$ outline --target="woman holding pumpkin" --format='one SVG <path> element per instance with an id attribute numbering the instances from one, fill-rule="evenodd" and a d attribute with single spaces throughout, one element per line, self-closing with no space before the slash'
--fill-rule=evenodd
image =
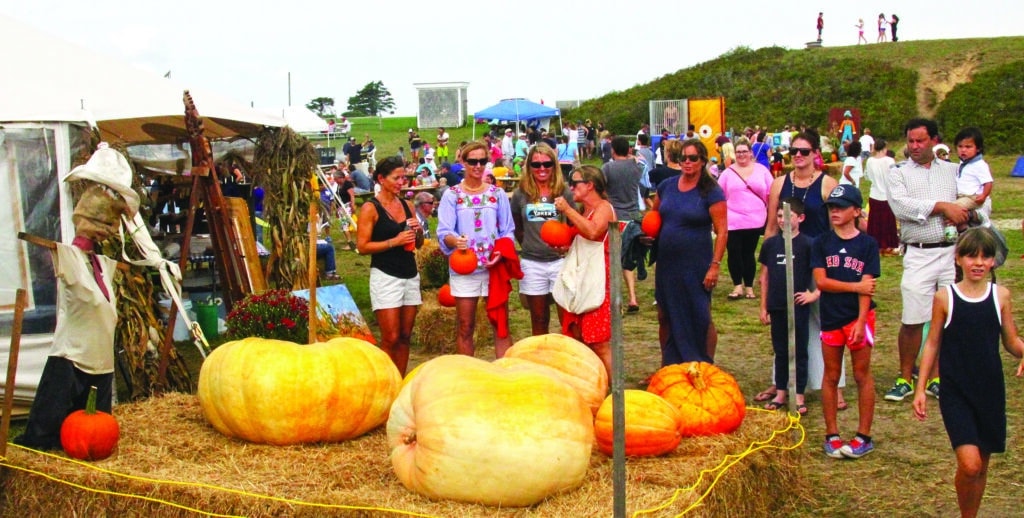
<path id="1" fill-rule="evenodd" d="M 423 231 L 410 203 L 402 198 L 402 189 L 406 181 L 403 159 L 389 156 L 378 164 L 374 172 L 374 182 L 380 186 L 379 192 L 361 207 L 357 232 L 357 251 L 363 255 L 371 255 L 369 287 L 372 308 L 381 331 L 380 348 L 389 355 L 403 377 L 408 363 L 411 336 L 419 306 L 422 304 L 419 275 L 413 251 L 423 243 Z"/>
<path id="2" fill-rule="evenodd" d="M 520 246 L 521 267 L 524 275 L 519 284 L 519 293 L 524 296 L 530 313 L 532 335 L 540 335 L 549 333 L 551 294 L 552 288 L 564 262 L 563 253 L 547 245 L 540 237 L 540 230 L 545 221 L 560 218 L 554 203 L 555 197 L 572 198 L 572 191 L 566 186 L 561 174 L 556 173 L 555 167 L 558 163 L 555 151 L 545 144 L 537 144 L 527 152 L 525 173 L 511 200 L 512 217 L 515 224 L 515 237 Z"/>
<path id="3" fill-rule="evenodd" d="M 715 340 L 708 337 L 714 334 L 711 318 L 711 292 L 717 284 L 728 237 L 725 194 L 707 170 L 708 150 L 699 139 L 689 139 L 680 144 L 666 146 L 667 160 L 681 165 L 681 174 L 659 183 L 653 208 L 661 213 L 662 225 L 658 238 L 658 256 L 673 259 L 658 261 L 655 288 L 663 366 L 694 361 L 713 362 Z M 712 241 L 712 230 L 717 238 Z"/>
<path id="4" fill-rule="evenodd" d="M 556 209 L 565 215 L 567 221 L 577 228 L 579 234 L 574 238 L 604 242 L 605 280 L 605 298 L 598 308 L 582 314 L 564 313 L 562 325 L 563 333 L 588 345 L 601 359 L 610 377 L 611 374 L 611 346 L 610 273 L 609 266 L 607 232 L 610 224 L 617 222 L 614 209 L 607 199 L 605 178 L 601 170 L 593 166 L 587 165 L 574 170 L 570 175 L 569 184 L 574 201 L 580 205 L 579 210 L 561 196 L 555 198 L 554 203 Z"/>
<path id="5" fill-rule="evenodd" d="M 477 306 L 479 297 L 487 297 L 488 317 L 495 331 L 495 355 L 500 358 L 511 345 L 507 327 L 508 308 L 507 299 L 508 293 L 504 283 L 493 282 L 492 278 L 500 278 L 509 269 L 518 271 L 518 259 L 512 239 L 515 227 L 508 197 L 502 189 L 484 181 L 485 170 L 489 159 L 489 148 L 482 141 L 473 141 L 463 146 L 461 157 L 464 168 L 464 179 L 458 184 L 450 187 L 442 196 L 438 210 L 438 228 L 436 233 L 441 251 L 449 256 L 458 250 L 466 250 L 475 255 L 476 269 L 465 275 L 451 270 L 449 284 L 456 301 L 457 334 L 456 343 L 458 353 L 472 356 L 475 352 L 474 335 Z M 492 286 L 499 290 L 492 294 Z"/>

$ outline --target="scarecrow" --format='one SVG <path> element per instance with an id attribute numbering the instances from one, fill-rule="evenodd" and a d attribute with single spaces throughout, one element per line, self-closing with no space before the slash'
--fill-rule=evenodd
<path id="1" fill-rule="evenodd" d="M 51 349 L 44 368 L 24 433 L 14 439 L 15 444 L 44 450 L 61 448 L 60 429 L 65 418 L 75 410 L 85 408 L 91 385 L 97 387 L 97 409 L 111 412 L 114 369 L 114 337 L 117 320 L 114 280 L 117 269 L 117 260 L 95 253 L 99 243 L 118 233 L 123 215 L 136 216 L 139 205 L 139 195 L 131 189 L 132 170 L 123 155 L 102 143 L 87 163 L 72 170 L 64 181 L 87 180 L 93 182 L 83 193 L 73 212 L 75 235 L 71 245 L 57 243 L 52 255 L 58 286 L 57 322 Z"/>

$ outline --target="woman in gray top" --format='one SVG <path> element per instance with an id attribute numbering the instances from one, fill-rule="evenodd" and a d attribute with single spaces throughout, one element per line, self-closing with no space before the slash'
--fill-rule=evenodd
<path id="1" fill-rule="evenodd" d="M 528 150 L 523 176 L 511 199 L 511 208 L 515 229 L 515 237 L 520 246 L 520 263 L 524 276 L 519 282 L 519 293 L 525 297 L 530 313 L 533 335 L 548 334 L 550 319 L 551 290 L 564 262 L 563 256 L 566 251 L 553 248 L 540 239 L 540 227 L 548 220 L 562 218 L 554 206 L 555 197 L 563 197 L 570 201 L 573 197 L 557 168 L 558 162 L 556 152 L 546 144 L 537 144 Z"/>

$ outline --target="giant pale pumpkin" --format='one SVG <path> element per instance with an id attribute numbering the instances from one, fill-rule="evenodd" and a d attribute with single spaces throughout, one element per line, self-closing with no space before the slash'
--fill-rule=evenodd
<path id="1" fill-rule="evenodd" d="M 663 367 L 653 375 L 647 390 L 661 396 L 679 409 L 682 416 L 680 431 L 684 437 L 730 433 L 740 426 L 745 415 L 745 399 L 734 377 L 712 364 L 704 362 L 689 362 Z"/>
<path id="2" fill-rule="evenodd" d="M 601 359 L 586 345 L 570 337 L 559 334 L 547 334 L 522 338 L 506 351 L 505 357 L 522 359 L 548 366 L 562 373 L 565 381 L 577 391 L 591 409 L 591 413 L 596 413 L 607 394 L 609 381 L 608 374 Z"/>
<path id="3" fill-rule="evenodd" d="M 386 353 L 363 340 L 341 337 L 325 342 L 308 345 L 258 338 L 248 338 L 227 343 L 215 349 L 204 362 L 200 371 L 198 394 L 204 415 L 214 428 L 225 435 L 253 442 L 280 445 L 316 442 L 334 442 L 354 438 L 385 423 L 391 404 L 397 395 L 401 382 L 400 374 Z"/>
<path id="4" fill-rule="evenodd" d="M 387 426 L 387 434 L 393 468 L 398 478 L 407 489 L 433 499 L 443 499 L 506 507 L 531 506 L 552 494 L 576 488 L 582 483 L 589 465 L 594 436 L 592 415 L 572 388 L 560 381 L 529 369 L 510 369 L 467 356 L 445 354 L 426 362 L 402 390 L 392 407 Z"/>
<path id="5" fill-rule="evenodd" d="M 650 392 L 631 389 L 624 392 L 625 436 L 625 455 L 630 456 L 655 456 L 673 451 L 682 439 L 679 429 L 682 417 L 678 409 L 661 397 Z M 610 456 L 613 452 L 613 409 L 612 396 L 609 395 L 602 404 L 595 418 L 595 435 L 599 450 Z"/>

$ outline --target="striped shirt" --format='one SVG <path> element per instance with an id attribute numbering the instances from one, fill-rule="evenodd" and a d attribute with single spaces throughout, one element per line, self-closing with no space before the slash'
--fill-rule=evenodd
<path id="1" fill-rule="evenodd" d="M 910 160 L 893 168 L 888 180 L 890 206 L 900 225 L 901 240 L 905 243 L 938 243 L 944 241 L 944 216 L 940 214 L 931 215 L 936 202 L 955 202 L 957 195 L 957 165 L 950 162 L 934 159 L 928 168 Z"/>

